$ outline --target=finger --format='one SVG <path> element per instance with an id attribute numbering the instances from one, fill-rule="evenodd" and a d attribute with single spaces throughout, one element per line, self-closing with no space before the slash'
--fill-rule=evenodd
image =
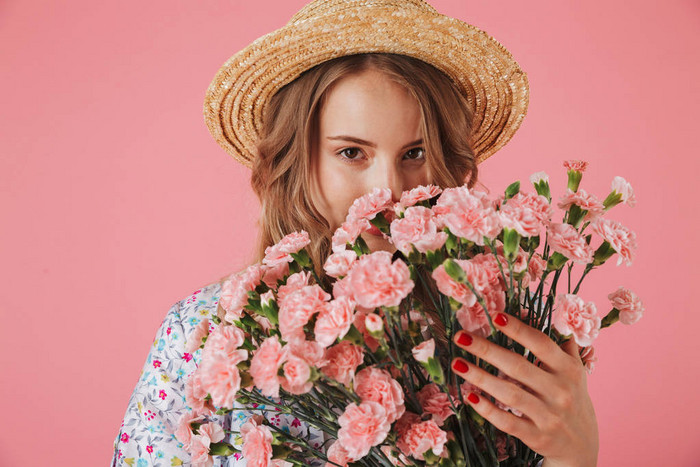
<path id="1" fill-rule="evenodd" d="M 566 368 L 570 360 L 555 342 L 542 332 L 524 323 L 513 316 L 502 313 L 498 313 L 493 322 L 496 328 L 531 351 L 534 355 L 548 367 L 555 371 L 560 371 Z"/>
<path id="2" fill-rule="evenodd" d="M 562 349 L 567 353 L 573 357 L 574 357 L 578 358 L 580 349 L 578 345 L 573 338 L 571 338 L 564 342 L 561 346 Z"/>
<path id="3" fill-rule="evenodd" d="M 556 382 L 553 375 L 536 366 L 525 358 L 486 339 L 461 330 L 454 336 L 454 341 L 459 347 L 497 367 L 507 375 L 540 394 L 545 394 Z"/>
<path id="4" fill-rule="evenodd" d="M 518 438 L 527 445 L 529 440 L 536 429 L 534 423 L 530 420 L 525 418 L 521 418 L 499 408 L 484 396 L 480 396 L 472 392 L 465 397 L 465 401 L 480 415 L 497 428 L 502 431 Z"/>
<path id="5" fill-rule="evenodd" d="M 460 358 L 455 358 L 452 363 L 452 367 L 455 373 L 473 385 L 476 386 L 495 398 L 501 403 L 522 413 L 530 419 L 536 424 L 540 424 L 539 415 L 546 413 L 547 408 L 542 400 L 515 384 L 502 378 L 493 375 L 475 365 L 468 362 Z"/>

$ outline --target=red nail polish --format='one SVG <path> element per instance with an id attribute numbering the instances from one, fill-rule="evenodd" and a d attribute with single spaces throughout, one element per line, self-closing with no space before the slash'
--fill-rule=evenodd
<path id="1" fill-rule="evenodd" d="M 457 339 L 457 343 L 464 346 L 468 346 L 472 344 L 473 339 L 470 335 L 463 332 L 461 333 L 460 333 Z"/>
<path id="2" fill-rule="evenodd" d="M 461 373 L 465 373 L 467 372 L 469 368 L 467 364 L 463 361 L 458 359 L 453 362 L 453 369 L 458 372 Z"/>
<path id="3" fill-rule="evenodd" d="M 508 319 L 504 313 L 500 313 L 495 317 L 494 322 L 500 326 L 504 326 L 508 323 Z"/>
<path id="4" fill-rule="evenodd" d="M 478 404 L 480 400 L 478 396 L 474 393 L 470 393 L 467 398 L 472 404 Z"/>

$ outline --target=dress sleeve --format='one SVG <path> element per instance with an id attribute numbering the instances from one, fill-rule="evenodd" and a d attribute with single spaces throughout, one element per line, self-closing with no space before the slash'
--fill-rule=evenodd
<path id="1" fill-rule="evenodd" d="M 185 337 L 180 312 L 183 305 L 182 301 L 172 306 L 158 330 L 136 386 L 132 394 L 119 432 L 114 442 L 112 466 L 155 467 L 175 466 L 189 463 L 190 456 L 173 434 L 180 416 L 188 410 L 185 401 L 185 378 L 196 369 L 192 355 L 185 352 Z"/>

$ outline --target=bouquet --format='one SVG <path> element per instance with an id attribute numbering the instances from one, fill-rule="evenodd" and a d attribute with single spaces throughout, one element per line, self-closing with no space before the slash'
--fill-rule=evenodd
<path id="1" fill-rule="evenodd" d="M 332 252 L 323 265 L 326 278 L 322 279 L 305 248 L 311 243 L 307 232 L 294 232 L 267 249 L 263 261 L 225 279 L 217 317 L 200 324 L 187 339 L 190 351 L 201 351 L 201 363 L 187 381 L 186 399 L 193 412 L 182 417 L 176 435 L 191 453 L 194 465 L 212 465 L 213 456 L 243 456 L 250 466 L 308 465 L 310 457 L 331 466 L 363 465 L 372 466 L 412 465 L 464 466 L 533 465 L 542 458 L 518 439 L 496 429 L 470 406 L 465 396 L 475 392 L 517 415 L 517 411 L 456 376 L 449 364 L 456 355 L 500 378 L 509 378 L 497 369 L 457 348 L 452 339 L 459 330 L 484 337 L 537 363 L 536 356 L 494 328 L 494 318 L 504 312 L 547 334 L 558 344 L 573 338 L 580 347 L 581 362 L 591 372 L 596 360 L 592 346 L 600 330 L 618 321 L 629 325 L 641 318 L 644 308 L 636 294 L 622 287 L 610 294 L 611 310 L 601 319 L 594 304 L 578 294 L 585 275 L 617 254 L 617 264 L 632 262 L 636 245 L 635 233 L 603 215 L 619 203 L 636 204 L 632 188 L 622 177 L 614 177 L 611 191 L 603 202 L 579 187 L 586 162 L 566 161 L 568 188 L 556 205 L 563 211 L 563 221 L 556 223 L 547 174 L 539 172 L 530 177 L 535 193 L 521 191 L 519 182 L 513 183 L 496 199 L 465 186 L 444 189 L 429 185 L 407 190 L 395 204 L 388 189 L 378 189 L 355 200 L 342 226 L 332 236 Z M 325 446 L 311 445 L 308 434 L 293 436 L 268 421 L 278 413 L 290 414 L 324 434 Z M 243 405 L 259 411 L 235 433 L 227 433 L 215 418 Z M 370 251 L 360 234 L 371 229 L 379 230 L 396 248 L 396 252 Z M 241 437 L 238 445 L 226 441 L 227 434 Z M 566 291 L 557 291 L 562 276 L 566 275 Z M 583 268 L 577 281 L 572 270 L 577 263 Z"/>

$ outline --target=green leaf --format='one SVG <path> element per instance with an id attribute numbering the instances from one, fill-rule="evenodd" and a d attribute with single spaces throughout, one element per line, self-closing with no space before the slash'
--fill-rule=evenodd
<path id="1" fill-rule="evenodd" d="M 520 191 L 520 181 L 516 181 L 507 187 L 505 191 L 505 200 L 512 198 L 512 197 Z"/>
<path id="2" fill-rule="evenodd" d="M 242 452 L 235 448 L 230 444 L 223 442 L 214 443 L 210 444 L 209 450 L 211 455 L 224 456 L 229 456 L 235 454 L 233 453 Z"/>
<path id="3" fill-rule="evenodd" d="M 442 263 L 446 271 L 451 278 L 456 281 L 462 283 L 467 283 L 467 278 L 465 272 L 457 262 L 451 258 L 448 258 Z"/>

